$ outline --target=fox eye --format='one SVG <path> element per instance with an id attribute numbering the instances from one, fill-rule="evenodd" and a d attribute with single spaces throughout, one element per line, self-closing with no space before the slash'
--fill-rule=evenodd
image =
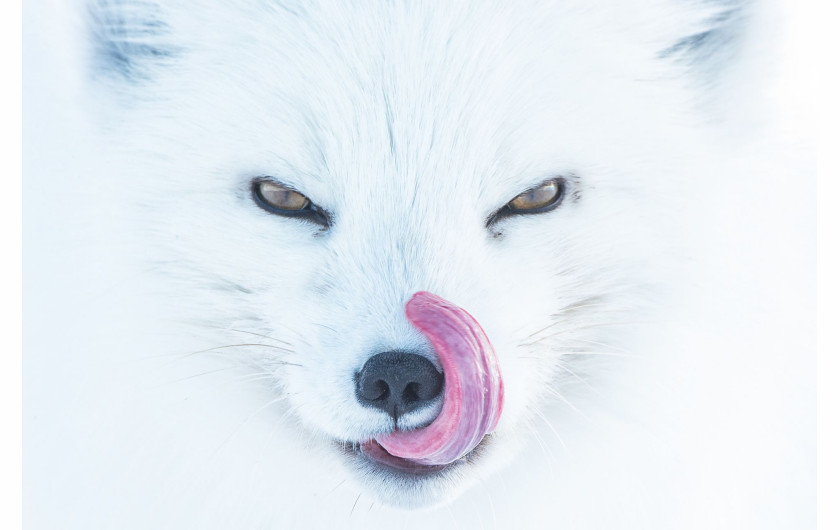
<path id="1" fill-rule="evenodd" d="M 288 217 L 297 217 L 325 227 L 329 227 L 329 217 L 324 210 L 312 203 L 308 197 L 289 187 L 267 178 L 260 178 L 252 180 L 252 195 L 258 206 L 271 213 Z"/>
<path id="2" fill-rule="evenodd" d="M 503 207 L 492 215 L 486 223 L 488 227 L 497 221 L 501 219 L 515 215 L 535 214 L 549 211 L 559 206 L 565 196 L 565 181 L 561 177 L 547 181 L 516 196 Z"/>
<path id="3" fill-rule="evenodd" d="M 308 206 L 310 202 L 308 198 L 300 193 L 289 188 L 265 180 L 257 183 L 256 190 L 260 199 L 268 205 L 281 210 L 291 210 L 298 211 Z"/>
<path id="4" fill-rule="evenodd" d="M 532 212 L 536 210 L 540 211 L 555 204 L 562 195 L 562 187 L 559 181 L 555 180 L 551 180 L 542 184 L 537 187 L 524 192 L 516 197 L 507 204 L 509 208 L 517 212 Z"/>

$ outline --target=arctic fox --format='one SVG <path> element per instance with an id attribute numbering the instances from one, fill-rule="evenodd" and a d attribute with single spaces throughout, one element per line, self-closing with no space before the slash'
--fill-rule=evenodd
<path id="1" fill-rule="evenodd" d="M 773 20 L 749 2 L 712 1 L 400 2 L 127 0 L 82 2 L 62 6 L 28 6 L 26 195 L 25 515 L 31 528 L 303 528 L 399 525 L 403 528 L 807 528 L 815 521 L 811 213 L 813 185 L 806 171 L 793 175 L 769 134 L 762 80 Z"/>

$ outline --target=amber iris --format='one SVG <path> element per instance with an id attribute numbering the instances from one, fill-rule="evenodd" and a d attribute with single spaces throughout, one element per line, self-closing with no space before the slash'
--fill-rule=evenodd
<path id="1" fill-rule="evenodd" d="M 509 202 L 508 204 L 511 209 L 517 211 L 526 211 L 544 208 L 555 202 L 562 191 L 559 181 L 553 180 L 545 183 L 537 187 L 522 193 Z"/>
<path id="2" fill-rule="evenodd" d="M 293 211 L 302 210 L 307 207 L 310 203 L 309 199 L 302 194 L 291 189 L 270 181 L 262 181 L 258 183 L 256 190 L 262 200 L 269 205 L 280 210 L 288 210 Z"/>

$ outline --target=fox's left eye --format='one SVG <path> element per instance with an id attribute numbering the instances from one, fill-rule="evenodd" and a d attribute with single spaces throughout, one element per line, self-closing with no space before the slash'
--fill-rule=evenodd
<path id="1" fill-rule="evenodd" d="M 565 180 L 561 178 L 556 178 L 547 181 L 516 196 L 487 220 L 488 227 L 501 219 L 515 215 L 535 214 L 552 210 L 562 203 L 565 193 Z"/>
<path id="2" fill-rule="evenodd" d="M 509 202 L 507 206 L 512 210 L 518 212 L 528 212 L 543 211 L 547 208 L 555 206 L 562 199 L 563 189 L 562 183 L 558 180 L 552 180 L 542 184 L 519 195 Z"/>

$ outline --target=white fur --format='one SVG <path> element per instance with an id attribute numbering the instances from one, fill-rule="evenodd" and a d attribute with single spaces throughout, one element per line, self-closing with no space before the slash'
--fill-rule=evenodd
<path id="1" fill-rule="evenodd" d="M 30 6 L 26 22 L 45 48 L 30 52 L 26 197 L 27 243 L 25 512 L 32 528 L 234 528 L 401 527 L 730 528 L 810 527 L 814 516 L 811 178 L 793 173 L 756 117 L 756 86 L 761 25 L 719 16 L 714 4 L 652 0 L 596 2 L 589 1 L 502 4 L 278 2 L 167 2 L 168 6 L 95 3 L 89 12 L 74 5 L 43 22 Z M 499 428 L 483 455 L 444 480 L 398 483 L 364 472 L 334 442 L 359 442 L 387 428 L 390 420 L 356 403 L 352 376 L 373 353 L 396 349 L 430 352 L 429 345 L 404 318 L 403 304 L 416 290 L 432 291 L 467 309 L 481 323 L 499 354 L 507 398 Z M 335 215 L 330 231 L 266 213 L 250 200 L 249 179 L 269 174 L 297 188 Z M 556 174 L 569 177 L 565 203 L 552 213 L 507 219 L 488 231 L 485 218 L 519 193 Z M 734 25 L 708 50 L 661 53 L 686 37 L 723 24 Z M 131 68 L 118 70 L 102 50 L 120 38 Z M 108 30 L 120 20 L 146 32 Z M 137 54 L 136 42 L 164 54 Z"/>

